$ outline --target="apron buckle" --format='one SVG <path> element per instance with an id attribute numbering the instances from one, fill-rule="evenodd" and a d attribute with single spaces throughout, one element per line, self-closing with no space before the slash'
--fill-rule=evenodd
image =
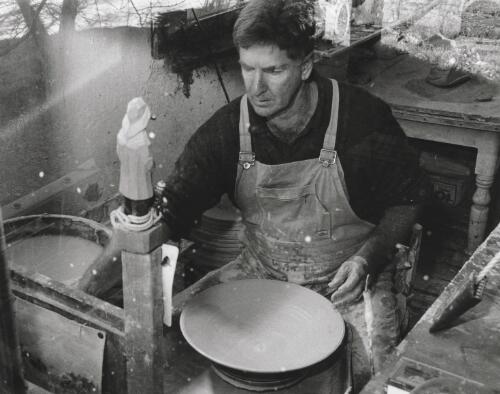
<path id="1" fill-rule="evenodd" d="M 247 170 L 252 166 L 255 164 L 255 153 L 253 152 L 248 152 L 240 151 L 239 154 L 239 162 L 245 170 Z"/>
<path id="2" fill-rule="evenodd" d="M 319 160 L 324 167 L 328 167 L 336 163 L 337 156 L 337 152 L 335 150 L 323 148 L 322 150 L 321 148 Z"/>

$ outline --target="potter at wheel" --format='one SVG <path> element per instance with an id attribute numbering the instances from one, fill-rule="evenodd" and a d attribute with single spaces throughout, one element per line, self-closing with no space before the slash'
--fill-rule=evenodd
<path id="1" fill-rule="evenodd" d="M 216 363 L 229 368 L 256 373 L 280 373 L 302 369 L 325 359 L 339 347 L 343 339 L 345 330 L 343 319 L 328 300 L 314 292 L 298 285 L 279 281 L 250 279 L 218 285 L 201 292 L 191 300 L 183 311 L 180 321 L 181 329 L 186 339 L 197 351 Z"/>

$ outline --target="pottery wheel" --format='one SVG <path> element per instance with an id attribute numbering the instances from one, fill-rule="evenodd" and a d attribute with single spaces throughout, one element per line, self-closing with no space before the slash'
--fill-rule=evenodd
<path id="1" fill-rule="evenodd" d="M 214 363 L 211 367 L 219 377 L 228 383 L 236 387 L 241 389 L 260 392 L 263 391 L 274 391 L 290 387 L 302 380 L 308 373 L 308 369 L 304 369 L 297 371 L 285 372 L 278 374 L 269 374 L 249 373 L 225 367 Z"/>
<path id="2" fill-rule="evenodd" d="M 344 322 L 340 314 L 333 306 L 329 300 L 309 289 L 295 284 L 272 280 L 248 279 L 217 285 L 198 294 L 189 302 L 183 311 L 180 320 L 180 327 L 185 338 L 194 349 L 212 361 L 224 367 L 249 373 L 276 374 L 299 370 L 310 366 L 327 358 L 341 345 L 345 330 Z"/>

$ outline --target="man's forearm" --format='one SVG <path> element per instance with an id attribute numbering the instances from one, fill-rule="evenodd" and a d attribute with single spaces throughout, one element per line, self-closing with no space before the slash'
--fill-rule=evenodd
<path id="1" fill-rule="evenodd" d="M 376 273 L 381 271 L 387 263 L 391 259 L 397 243 L 403 243 L 409 240 L 413 226 L 416 222 L 421 211 L 421 206 L 416 205 L 412 206 L 397 206 L 387 209 L 379 223 L 365 243 L 355 255 L 365 259 L 368 263 L 368 269 L 370 273 Z"/>
<path id="2" fill-rule="evenodd" d="M 92 263 L 78 282 L 77 287 L 89 294 L 97 297 L 101 297 L 105 293 L 111 288 L 117 285 L 122 280 L 121 249 L 117 243 L 115 235 L 114 233 L 110 242 L 102 252 Z"/>
<path id="3" fill-rule="evenodd" d="M 88 293 L 97 297 L 102 297 L 112 288 L 118 285 L 122 279 L 122 262 L 121 258 L 123 247 L 119 242 L 116 231 L 113 231 L 113 235 L 109 244 L 104 249 L 100 255 L 95 259 L 77 283 L 78 288 Z M 165 231 L 165 242 L 171 238 L 172 232 L 167 223 Z"/>

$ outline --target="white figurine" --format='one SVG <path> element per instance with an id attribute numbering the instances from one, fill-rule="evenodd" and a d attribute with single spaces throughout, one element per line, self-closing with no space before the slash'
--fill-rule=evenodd
<path id="1" fill-rule="evenodd" d="M 137 97 L 128 102 L 127 111 L 122 121 L 122 126 L 117 136 L 117 153 L 121 163 L 120 170 L 120 179 L 119 190 L 122 195 L 131 200 L 144 200 L 153 197 L 153 192 L 151 172 L 153 167 L 153 159 L 149 149 L 150 142 L 146 130 L 151 114 L 149 107 L 141 97 Z"/>

